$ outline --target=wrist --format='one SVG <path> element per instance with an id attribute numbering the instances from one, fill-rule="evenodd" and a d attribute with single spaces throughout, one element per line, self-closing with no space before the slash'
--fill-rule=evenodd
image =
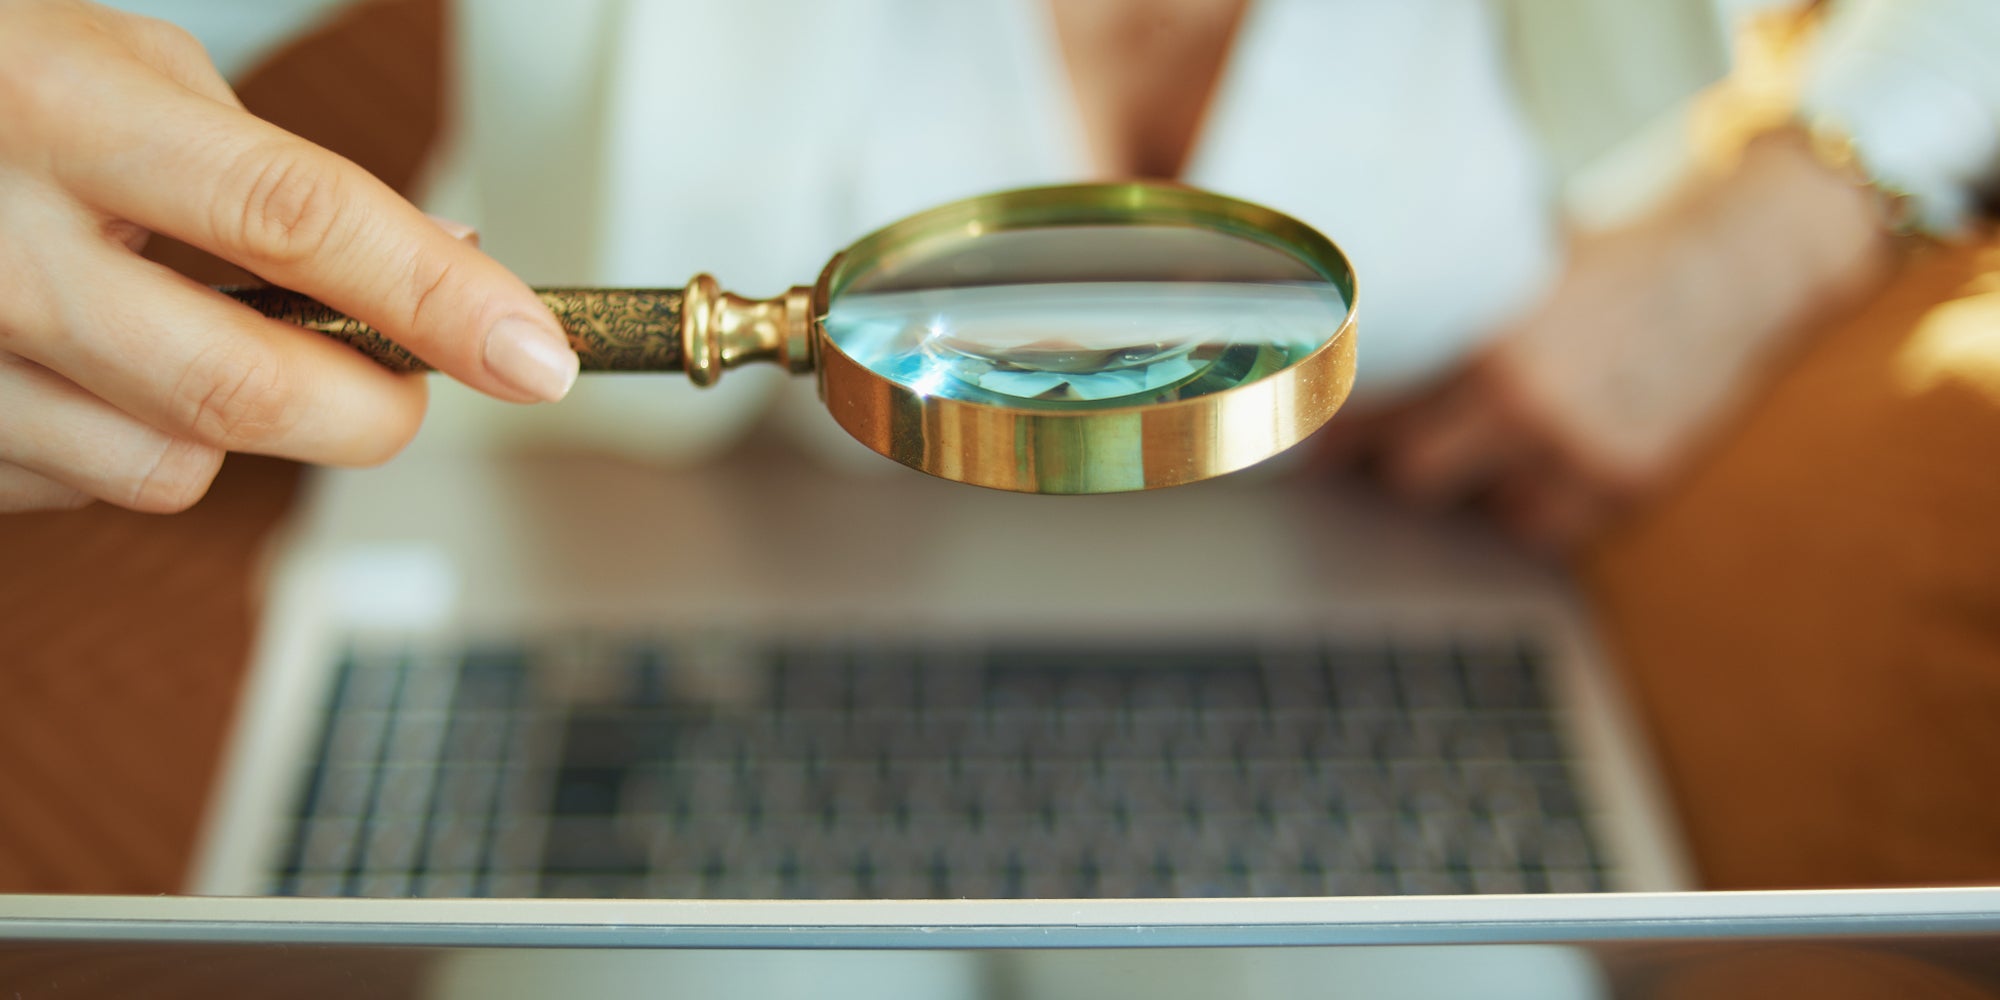
<path id="1" fill-rule="evenodd" d="M 1830 300 L 1841 299 L 1874 285 L 1894 256 L 1897 204 L 1836 162 L 1828 162 L 1807 130 L 1787 127 L 1766 133 L 1751 141 L 1735 169 L 1714 184 L 1698 211 L 1702 241 L 1716 251 L 1712 259 L 1716 279 L 1774 324 L 1784 324 Z"/>
<path id="2" fill-rule="evenodd" d="M 1853 135 L 1827 119 L 1821 118 L 1793 128 L 1793 133 L 1802 133 L 1807 147 L 1818 164 L 1828 172 L 1842 179 L 1855 190 L 1866 194 L 1873 203 L 1875 215 L 1884 229 L 1896 238 L 1913 238 L 1924 234 L 1916 200 L 1910 192 L 1884 181 L 1868 168 Z"/>

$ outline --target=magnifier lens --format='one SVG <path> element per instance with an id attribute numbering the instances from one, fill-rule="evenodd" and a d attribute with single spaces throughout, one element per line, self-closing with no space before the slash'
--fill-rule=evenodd
<path id="1" fill-rule="evenodd" d="M 1324 345 L 1341 330 L 1349 305 L 1338 286 L 1293 254 L 1245 236 L 1194 225 L 1127 224 L 1042 226 L 990 231 L 969 227 L 886 254 L 851 276 L 833 295 L 824 327 L 833 344 L 862 365 L 925 396 L 1032 409 L 1091 409 L 1160 403 L 1221 392 L 1277 372 Z"/>

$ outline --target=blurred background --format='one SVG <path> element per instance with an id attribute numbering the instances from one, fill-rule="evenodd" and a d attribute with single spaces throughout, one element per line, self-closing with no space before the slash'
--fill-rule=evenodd
<path id="1" fill-rule="evenodd" d="M 1796 13 L 1654 4 L 1643 13 L 1568 2 L 1496 4 L 1472 19 L 1497 32 L 1463 43 L 1493 63 L 1402 65 L 1393 91 L 1294 96 L 1293 117 L 1324 103 L 1375 101 L 1408 121 L 1395 152 L 1437 195 L 1422 213 L 1348 214 L 1343 204 L 1372 198 L 1349 177 L 1296 179 L 1335 193 L 1297 211 L 1341 240 L 1383 290 L 1377 312 L 1387 345 L 1353 413 L 1291 475 L 1360 474 L 1420 502 L 1473 509 L 1574 573 L 1648 726 L 1704 888 L 1992 883 L 2000 871 L 2000 517 L 2000 255 L 1974 202 L 1947 211 L 1951 240 L 1887 235 L 1904 217 L 1884 206 L 1884 237 L 1827 266 L 1847 287 L 1763 300 L 1786 276 L 1758 277 L 1736 315 L 1769 312 L 1774 333 L 1693 416 L 1657 433 L 1642 413 L 1623 434 L 1571 383 L 1605 384 L 1602 372 L 1520 381 L 1525 359 L 1574 353 L 1513 329 L 1620 328 L 1638 286 L 1620 284 L 1625 251 L 1661 238 L 1663 216 L 1766 220 L 1741 206 L 1780 204 L 1756 183 L 1803 191 L 1778 171 L 1732 189 L 1752 144 L 1795 109 L 1806 44 Z M 164 893 L 182 889 L 258 622 L 263 552 L 299 494 L 300 468 L 238 455 L 199 507 L 166 519 L 101 508 L 0 519 L 0 892 Z M 246 4 L 208 5 L 239 44 L 218 52 L 250 110 L 351 158 L 431 206 L 481 223 L 489 250 L 534 281 L 670 283 L 706 267 L 753 286 L 806 280 L 842 235 L 940 200 L 1067 170 L 1034 158 L 933 184 L 856 183 L 813 225 L 767 222 L 797 209 L 780 201 L 707 224 L 781 236 L 677 243 L 660 225 L 581 231 L 550 215 L 638 182 L 558 156 L 509 156 L 535 134 L 536 109 L 491 96 L 464 101 L 468 85 L 517 97 L 543 75 L 510 77 L 492 32 L 505 4 L 456 12 L 441 0 L 373 0 L 327 11 L 311 32 L 260 53 L 277 32 Z M 728 396 L 699 403 L 708 426 L 675 444 L 605 432 L 605 426 L 684 419 L 687 393 L 615 385 L 533 425 L 446 391 L 418 449 L 463 449 L 512 434 L 562 446 L 584 441 L 647 461 L 694 462 L 751 432 L 786 438 L 814 455 L 844 448 L 775 384 L 748 378 Z M 1445 472 L 1424 481 L 1409 456 L 1457 411 L 1495 428 L 1519 418 L 1492 402 L 1519 384 L 1543 387 L 1552 408 L 1595 432 L 1551 446 L 1542 423 L 1475 442 L 1491 450 L 1541 449 L 1580 489 L 1500 503 Z M 1247 174 L 1214 149 L 1265 150 L 1224 136 L 1190 155 L 1205 106 L 1123 150 L 1078 143 L 1090 174 L 1185 176 L 1224 187 Z M 1425 107 L 1431 83 L 1503 72 L 1516 99 L 1503 109 Z M 702 184 L 633 207 L 632 217 L 653 221 L 775 178 L 766 166 L 733 181 L 696 174 Z M 1610 362 L 1656 373 L 1673 345 L 1709 344 L 1692 320 L 1628 338 L 1658 348 Z M 156 238 L 148 254 L 211 284 L 247 277 L 170 240 Z M 1415 272 L 1468 269 L 1462 314 L 1429 309 Z M 894 158 L 903 147 L 868 117 L 855 144 Z M 1568 299 L 1562 263 L 1611 246 Z M 1528 196 L 1546 211 L 1514 216 L 1486 204 L 1491 190 Z M 1683 319 L 1726 292 L 1702 283 L 1677 292 Z M 698 105 L 605 112 L 698 121 Z M 1348 142 L 1341 130 L 1297 130 L 1302 148 Z M 646 155 L 685 158 L 674 132 Z M 793 169 L 865 170 L 803 157 Z M 1190 65 L 1137 43 L 1154 65 Z M 1213 30 L 1233 38 L 1242 12 Z M 1480 353 L 1498 323 L 1503 347 Z"/>

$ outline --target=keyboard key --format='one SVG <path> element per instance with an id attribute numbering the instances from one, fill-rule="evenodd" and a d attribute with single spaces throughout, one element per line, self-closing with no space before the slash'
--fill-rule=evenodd
<path id="1" fill-rule="evenodd" d="M 362 875 L 354 885 L 351 895 L 369 898 L 400 898 L 410 895 L 410 874 L 406 871 L 373 871 Z"/>
<path id="2" fill-rule="evenodd" d="M 458 871 L 442 870 L 432 867 L 415 880 L 414 894 L 426 898 L 465 898 L 472 895 L 476 882 L 474 874 L 469 871 Z"/>
<path id="3" fill-rule="evenodd" d="M 331 722 L 331 732 L 325 752 L 328 763 L 350 764 L 360 766 L 374 766 L 380 754 L 390 718 L 388 712 L 363 709 L 346 712 L 337 716 Z"/>
<path id="4" fill-rule="evenodd" d="M 302 831 L 305 846 L 301 856 L 303 865 L 307 870 L 322 871 L 337 871 L 346 869 L 358 851 L 363 828 L 357 816 L 314 819 L 305 824 Z"/>
<path id="5" fill-rule="evenodd" d="M 392 706 L 401 683 L 403 662 L 398 653 L 378 651 L 356 652 L 338 678 L 339 707 L 342 712 L 372 711 L 386 711 Z"/>
<path id="6" fill-rule="evenodd" d="M 552 810 L 559 815 L 609 815 L 617 811 L 629 771 L 625 768 L 568 766 L 557 771 Z"/>
<path id="7" fill-rule="evenodd" d="M 376 817 L 383 819 L 399 819 L 420 818 L 429 812 L 436 771 L 430 767 L 406 765 L 385 765 L 376 793 L 373 812 Z"/>
<path id="8" fill-rule="evenodd" d="M 413 869 L 424 841 L 424 824 L 420 818 L 403 818 L 395 820 L 378 820 L 370 824 L 362 860 L 363 867 L 370 870 L 399 870 L 408 871 Z"/>
<path id="9" fill-rule="evenodd" d="M 323 817 L 342 816 L 358 817 L 366 811 L 372 798 L 379 771 L 375 766 L 343 764 L 324 767 L 320 774 L 317 783 L 310 791 L 310 800 L 306 807 L 312 815 Z"/>
<path id="10" fill-rule="evenodd" d="M 496 764 L 507 749 L 510 719 L 504 713 L 482 709 L 462 709 L 454 711 L 440 750 L 440 758 L 446 761 L 473 764 Z"/>
<path id="11" fill-rule="evenodd" d="M 348 890 L 346 877 L 339 873 L 316 872 L 303 875 L 298 878 L 293 889 L 296 895 L 304 897 L 332 897 L 352 895 Z"/>
<path id="12" fill-rule="evenodd" d="M 433 800 L 435 810 L 442 815 L 485 817 L 491 811 L 496 801 L 502 770 L 498 766 L 451 764 L 438 769 L 437 788 Z"/>
<path id="13" fill-rule="evenodd" d="M 460 663 L 458 677 L 453 689 L 453 704 L 459 710 L 503 710 L 513 706 L 525 685 L 526 655 L 522 648 L 510 646 L 486 646 L 467 650 Z"/>
<path id="14" fill-rule="evenodd" d="M 1546 875 L 1548 892 L 1559 893 L 1589 893 L 1605 891 L 1606 886 L 1601 874 L 1591 869 L 1567 869 L 1560 868 L 1549 870 Z"/>
<path id="15" fill-rule="evenodd" d="M 426 866 L 430 871 L 453 870 L 471 871 L 479 865 L 486 847 L 490 827 L 484 817 L 449 815 L 434 819 L 429 829 L 425 849 Z"/>

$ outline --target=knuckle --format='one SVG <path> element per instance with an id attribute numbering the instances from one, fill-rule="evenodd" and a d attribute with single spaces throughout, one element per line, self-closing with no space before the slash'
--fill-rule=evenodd
<path id="1" fill-rule="evenodd" d="M 27 123 L 50 123 L 80 90 L 79 85 L 88 80 L 98 53 L 91 51 L 88 33 L 78 34 L 81 26 L 54 20 L 51 12 L 29 10 L 18 32 L 0 30 L 0 113 L 0 120 L 9 123 L 8 133 Z"/>
<path id="2" fill-rule="evenodd" d="M 131 509 L 151 513 L 178 513 L 191 507 L 203 497 L 219 471 L 224 454 L 220 449 L 174 437 L 169 439 L 152 464 L 134 483 L 123 505 Z"/>
<path id="3" fill-rule="evenodd" d="M 191 368 L 176 395 L 182 409 L 179 421 L 202 441 L 219 448 L 234 450 L 254 447 L 267 442 L 294 425 L 297 399 L 274 356 L 268 354 L 241 349 L 212 352 Z"/>
<path id="4" fill-rule="evenodd" d="M 0 367 L 22 364 L 37 364 L 32 359 L 49 357 L 51 351 L 84 324 L 83 315 L 90 306 L 90 297 L 74 291 L 75 278 L 49 259 L 0 248 L 0 281 L 0 349 Z"/>
<path id="5" fill-rule="evenodd" d="M 394 458 L 409 445 L 419 431 L 427 405 L 428 390 L 426 381 L 420 377 L 405 377 L 398 391 L 381 399 L 373 410 L 372 431 L 351 441 L 351 451 L 336 464 L 362 468 L 378 466 Z"/>
<path id="6" fill-rule="evenodd" d="M 262 144 L 245 153 L 231 169 L 216 208 L 216 230 L 222 241 L 251 259 L 245 262 L 297 266 L 319 257 L 336 241 L 346 216 L 344 184 L 340 173 L 307 151 L 279 144 Z"/>
<path id="7" fill-rule="evenodd" d="M 28 329 L 22 325 L 10 321 L 5 316 L 0 316 L 0 366 L 7 364 L 13 357 L 27 352 L 32 346 Z"/>
<path id="8" fill-rule="evenodd" d="M 205 93 L 210 89 L 203 84 L 213 83 L 226 90 L 227 86 L 215 68 L 211 54 L 196 35 L 176 23 L 129 13 L 124 16 L 128 25 L 133 50 L 136 56 L 184 87 Z"/>
<path id="9" fill-rule="evenodd" d="M 178 24 L 156 18 L 134 16 L 136 20 L 148 34 L 153 44 L 162 52 L 181 59 L 199 59 L 205 64 L 209 58 L 207 47 L 191 32 Z"/>
<path id="10" fill-rule="evenodd" d="M 419 255 L 407 268 L 406 296 L 407 312 L 403 317 L 409 330 L 419 329 L 438 320 L 437 309 L 450 309 L 451 291 L 458 283 L 458 265 L 452 261 Z"/>

